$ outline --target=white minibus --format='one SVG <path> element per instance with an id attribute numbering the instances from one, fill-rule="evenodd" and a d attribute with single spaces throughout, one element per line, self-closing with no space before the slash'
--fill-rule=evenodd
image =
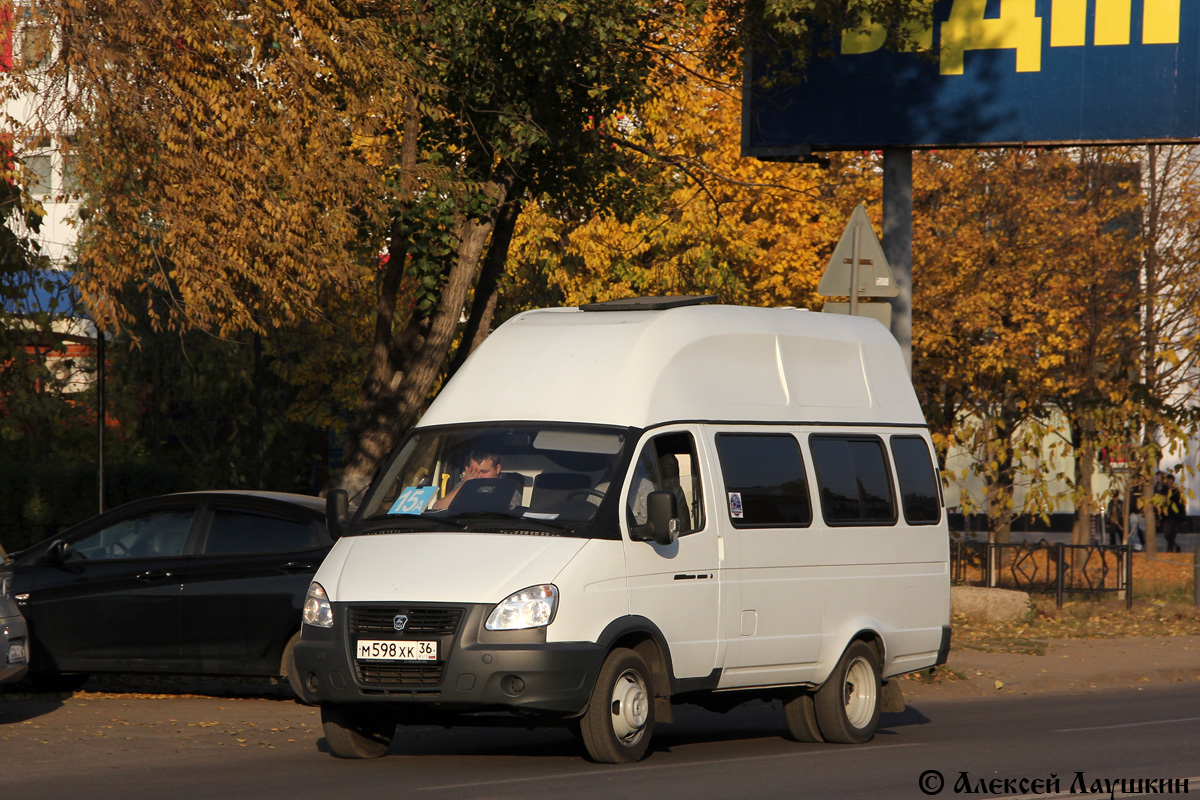
<path id="1" fill-rule="evenodd" d="M 754 697 L 781 701 L 790 735 L 801 741 L 857 743 L 872 739 L 882 709 L 896 701 L 894 677 L 945 663 L 949 647 L 948 531 L 935 453 L 898 345 L 875 320 L 797 310 L 726 306 L 691 296 L 635 299 L 525 312 L 498 327 L 450 380 L 370 487 L 310 586 L 295 662 L 306 702 L 319 705 L 328 746 L 336 756 L 362 758 L 384 754 L 400 724 L 466 724 L 506 716 L 523 724 L 564 725 L 577 733 L 593 761 L 630 763 L 645 757 L 655 726 L 672 722 L 672 704 L 690 702 L 722 710 Z M 330 493 L 330 523 L 340 527 L 346 495 Z"/>

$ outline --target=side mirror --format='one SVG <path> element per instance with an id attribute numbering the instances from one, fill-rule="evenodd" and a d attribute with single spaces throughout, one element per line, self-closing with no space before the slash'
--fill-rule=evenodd
<path id="1" fill-rule="evenodd" d="M 69 545 L 65 540 L 58 540 L 53 543 L 43 556 L 45 562 L 51 564 L 62 564 L 66 562 L 68 557 Z"/>
<path id="2" fill-rule="evenodd" d="M 348 494 L 344 489 L 333 489 L 327 493 L 326 516 L 326 525 L 331 538 L 336 541 L 344 532 L 346 523 L 349 515 Z"/>
<path id="3" fill-rule="evenodd" d="M 677 540 L 680 526 L 678 506 L 678 500 L 675 494 L 669 491 L 654 491 L 649 494 L 647 500 L 648 521 L 645 527 L 649 528 L 649 538 L 659 545 L 671 545 Z"/>

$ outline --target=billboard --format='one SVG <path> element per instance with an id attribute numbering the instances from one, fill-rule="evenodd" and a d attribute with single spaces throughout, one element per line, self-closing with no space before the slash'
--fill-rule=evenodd
<path id="1" fill-rule="evenodd" d="M 748 63 L 743 118 L 743 154 L 762 158 L 819 150 L 1089 143 L 1200 142 L 1200 3 L 1195 0 L 936 0 L 924 22 L 916 25 L 916 44 L 906 53 L 884 48 L 885 31 L 865 19 L 859 29 L 833 33 L 825 40 L 833 55 L 812 60 L 803 79 L 764 85 L 761 79 L 778 75 L 780 66 L 752 53 Z"/>

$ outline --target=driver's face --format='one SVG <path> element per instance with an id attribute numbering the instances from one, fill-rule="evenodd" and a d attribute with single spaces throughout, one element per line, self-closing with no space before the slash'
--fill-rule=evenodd
<path id="1" fill-rule="evenodd" d="M 469 466 L 469 472 L 472 473 L 474 478 L 485 479 L 497 478 L 500 474 L 500 464 L 489 458 L 485 458 L 479 461 L 472 459 Z"/>

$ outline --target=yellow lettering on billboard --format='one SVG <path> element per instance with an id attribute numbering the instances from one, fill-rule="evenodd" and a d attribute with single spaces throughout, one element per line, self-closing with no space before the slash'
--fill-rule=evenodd
<path id="1" fill-rule="evenodd" d="M 1130 41 L 1130 32 L 1132 16 L 1132 0 L 1096 0 L 1094 44 L 1099 46 L 1120 45 L 1128 45 Z"/>
<path id="2" fill-rule="evenodd" d="M 940 74 L 945 75 L 959 75 L 963 73 L 965 52 L 972 50 L 1016 49 L 1016 72 L 1036 72 L 1041 70 L 1042 19 L 1036 15 L 1035 0 L 1001 0 L 999 18 L 985 18 L 986 0 L 954 0 L 949 17 L 941 26 Z"/>
<path id="3" fill-rule="evenodd" d="M 1179 40 L 1179 34 L 1181 6 L 1180 0 L 1143 0 L 1143 44 L 1177 44 Z"/>
<path id="4" fill-rule="evenodd" d="M 902 50 L 907 52 L 916 51 L 927 51 L 933 48 L 933 0 L 913 0 L 913 5 L 920 9 L 916 19 L 904 22 L 901 28 L 903 35 Z M 877 51 L 885 43 L 887 32 L 885 27 L 874 22 L 871 18 L 864 14 L 860 19 L 860 28 L 843 31 L 841 45 L 841 54 L 863 54 Z"/>
<path id="5" fill-rule="evenodd" d="M 1050 47 L 1084 46 L 1086 42 L 1086 24 L 1088 0 L 1053 0 L 1051 8 L 1051 24 Z"/>
<path id="6" fill-rule="evenodd" d="M 842 31 L 841 54 L 863 54 L 876 51 L 884 44 L 887 32 L 885 27 L 874 22 L 864 15 L 861 19 L 861 28 Z"/>

